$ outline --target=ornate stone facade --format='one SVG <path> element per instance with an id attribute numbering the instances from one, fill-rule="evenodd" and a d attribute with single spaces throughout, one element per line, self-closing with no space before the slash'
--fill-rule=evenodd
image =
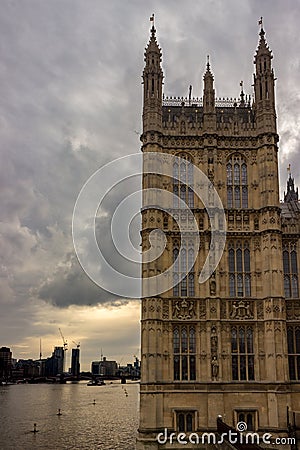
<path id="1" fill-rule="evenodd" d="M 202 432 L 216 430 L 216 416 L 221 415 L 228 424 L 234 427 L 243 417 L 249 428 L 260 432 L 268 431 L 275 435 L 286 436 L 288 431 L 287 410 L 300 411 L 300 367 L 295 367 L 295 360 L 300 361 L 300 330 L 299 265 L 300 210 L 297 192 L 290 175 L 284 204 L 279 203 L 278 162 L 278 142 L 274 90 L 274 75 L 271 63 L 272 55 L 266 43 L 264 29 L 260 31 L 259 44 L 255 56 L 254 101 L 241 90 L 240 97 L 235 100 L 216 100 L 214 89 L 214 79 L 208 62 L 204 78 L 203 98 L 165 98 L 162 93 L 163 75 L 161 64 L 162 54 L 156 40 L 156 30 L 152 27 L 150 40 L 145 52 L 142 151 L 164 153 L 181 156 L 189 160 L 206 174 L 219 194 L 225 209 L 227 225 L 227 241 L 221 261 L 208 281 L 201 284 L 187 280 L 188 286 L 171 289 L 155 297 L 142 299 L 142 373 L 140 397 L 140 421 L 137 448 L 155 450 L 168 447 L 159 445 L 155 437 L 160 430 Z M 154 208 L 142 210 L 142 233 L 143 251 L 148 248 L 147 240 L 152 229 L 161 228 L 167 237 L 166 249 L 158 260 L 143 264 L 143 274 L 152 276 L 163 272 L 172 265 L 175 251 L 180 242 L 180 234 L 172 215 L 181 214 L 180 208 L 166 213 Z M 207 255 L 210 242 L 210 223 L 206 210 L 196 197 L 190 206 L 199 228 L 200 241 L 199 252 L 192 270 L 196 281 Z M 156 187 L 172 192 L 175 188 L 171 181 L 155 175 L 144 175 L 143 188 Z"/>

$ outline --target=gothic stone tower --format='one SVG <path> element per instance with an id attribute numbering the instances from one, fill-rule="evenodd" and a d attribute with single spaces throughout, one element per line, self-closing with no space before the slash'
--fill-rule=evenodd
<path id="1" fill-rule="evenodd" d="M 287 435 L 290 412 L 300 410 L 300 305 L 298 284 L 300 215 L 298 197 L 291 176 L 284 204 L 279 203 L 278 154 L 272 54 L 265 40 L 265 32 L 261 27 L 258 47 L 254 59 L 254 102 L 241 91 L 240 98 L 231 100 L 215 98 L 214 81 L 209 62 L 205 71 L 203 98 L 166 98 L 162 94 L 163 74 L 161 66 L 162 54 L 156 39 L 156 31 L 153 25 L 149 43 L 145 52 L 142 152 L 167 153 L 180 156 L 187 164 L 176 168 L 182 178 L 182 183 L 175 183 L 159 175 L 144 175 L 143 188 L 159 187 L 179 195 L 192 210 L 199 228 L 200 248 L 193 268 L 181 282 L 162 294 L 142 298 L 142 373 L 140 397 L 140 421 L 137 449 L 181 448 L 167 445 L 158 445 L 156 434 L 167 428 L 168 432 L 193 431 L 200 433 L 216 430 L 216 419 L 219 414 L 228 425 L 235 427 L 238 421 L 246 422 L 249 430 L 273 433 L 274 437 Z M 208 176 L 219 194 L 225 209 L 227 225 L 226 247 L 221 260 L 208 282 L 198 284 L 198 276 L 209 249 L 210 237 L 210 223 L 206 210 L 184 182 L 190 161 Z M 177 205 L 169 213 L 154 207 L 142 210 L 142 245 L 145 252 L 150 231 L 159 228 L 164 231 L 167 241 L 166 249 L 158 262 L 143 263 L 143 276 L 151 276 L 164 271 L 176 258 L 180 244 L 179 230 L 170 213 L 181 214 Z M 204 448 L 186 445 L 183 448 Z M 185 269 L 177 266 L 179 272 Z"/>

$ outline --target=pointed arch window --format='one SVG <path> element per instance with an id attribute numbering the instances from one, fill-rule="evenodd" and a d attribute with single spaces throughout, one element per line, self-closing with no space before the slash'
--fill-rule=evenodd
<path id="1" fill-rule="evenodd" d="M 173 328 L 173 353 L 174 375 L 174 381 L 192 381 L 196 380 L 196 340 L 195 327 L 191 325 L 192 326 L 182 326 L 180 325 Z"/>
<path id="2" fill-rule="evenodd" d="M 173 206 L 176 208 L 179 208 L 179 202 L 178 197 L 187 204 L 189 208 L 194 208 L 194 192 L 192 188 L 193 186 L 193 165 L 190 156 L 185 154 L 181 154 L 177 156 L 181 159 L 174 162 L 173 167 L 173 184 L 174 202 Z"/>
<path id="3" fill-rule="evenodd" d="M 250 263 L 250 252 L 249 245 L 248 241 L 242 242 L 238 241 L 229 243 L 228 254 L 229 276 L 229 293 L 230 297 L 247 297 L 251 296 L 251 286 Z"/>
<path id="4" fill-rule="evenodd" d="M 248 208 L 248 184 L 247 167 L 245 159 L 240 155 L 233 155 L 229 160 L 226 167 L 227 177 L 227 208 Z"/>
<path id="5" fill-rule="evenodd" d="M 290 326 L 287 330 L 288 350 L 288 354 L 289 374 L 290 380 L 300 380 L 300 326 Z"/>
<path id="6" fill-rule="evenodd" d="M 231 328 L 231 347 L 232 369 L 232 379 L 237 381 L 248 380 L 254 380 L 254 357 L 253 334 L 253 327 L 236 326 Z"/>
<path id="7" fill-rule="evenodd" d="M 286 298 L 299 298 L 298 270 L 297 260 L 297 256 L 296 243 L 286 242 L 283 247 L 283 258 L 284 280 L 284 290 Z"/>
<path id="8" fill-rule="evenodd" d="M 192 270 L 188 272 L 188 269 L 194 261 L 194 245 L 193 241 L 189 241 L 188 243 L 182 242 L 182 246 L 180 255 L 179 259 L 179 244 L 176 240 L 173 247 L 173 261 L 174 265 L 173 270 L 173 297 L 195 297 L 195 276 L 194 267 L 192 267 Z"/>

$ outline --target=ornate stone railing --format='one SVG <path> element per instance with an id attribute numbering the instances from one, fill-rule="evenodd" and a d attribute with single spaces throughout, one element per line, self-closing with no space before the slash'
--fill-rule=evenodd
<path id="1" fill-rule="evenodd" d="M 163 106 L 182 106 L 184 103 L 184 106 L 194 106 L 198 107 L 203 106 L 203 102 L 202 98 L 198 97 L 194 98 L 196 97 L 190 98 L 186 97 L 164 96 L 163 94 Z"/>
<path id="2" fill-rule="evenodd" d="M 163 106 L 186 106 L 203 107 L 203 97 L 185 97 L 167 96 L 163 95 Z M 215 107 L 232 107 L 240 105 L 242 99 L 238 98 L 222 98 L 215 98 Z"/>

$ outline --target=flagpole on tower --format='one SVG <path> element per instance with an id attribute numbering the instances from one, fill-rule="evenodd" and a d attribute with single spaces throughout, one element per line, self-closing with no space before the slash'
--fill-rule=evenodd
<path id="1" fill-rule="evenodd" d="M 150 15 L 150 22 L 152 22 L 152 27 L 155 28 L 154 19 L 154 12 L 151 17 Z"/>

